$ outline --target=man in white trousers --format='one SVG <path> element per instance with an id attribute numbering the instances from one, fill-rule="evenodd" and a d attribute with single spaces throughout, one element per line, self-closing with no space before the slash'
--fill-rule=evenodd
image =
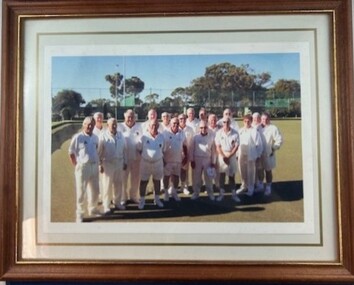
<path id="1" fill-rule="evenodd" d="M 156 119 L 149 121 L 149 132 L 145 132 L 139 141 L 137 145 L 137 150 L 141 152 L 140 173 L 140 185 L 139 189 L 140 193 L 140 199 L 139 203 L 138 208 L 142 210 L 145 206 L 145 202 L 146 188 L 150 177 L 152 176 L 154 189 L 154 204 L 161 208 L 165 206 L 159 198 L 160 192 L 160 187 L 161 185 L 160 180 L 163 178 L 164 174 L 163 156 L 165 151 L 165 143 L 164 136 L 158 132 L 159 123 Z"/>
<path id="2" fill-rule="evenodd" d="M 213 191 L 212 178 L 209 176 L 208 171 L 209 168 L 215 168 L 216 162 L 216 153 L 215 148 L 214 135 L 208 132 L 208 127 L 206 121 L 201 120 L 199 124 L 200 133 L 193 137 L 190 149 L 189 158 L 194 173 L 193 176 L 193 193 L 191 197 L 192 200 L 198 199 L 200 194 L 200 190 L 202 186 L 202 175 L 205 182 L 205 186 L 210 200 L 214 201 L 215 199 Z"/>
<path id="3" fill-rule="evenodd" d="M 217 125 L 218 119 L 216 114 L 212 113 L 211 112 L 208 116 L 208 133 L 212 134 L 214 137 L 214 141 L 216 136 L 217 131 L 219 131 L 220 127 Z M 220 179 L 219 170 L 217 166 L 215 169 L 215 177 L 213 178 L 214 184 L 216 189 L 219 189 L 219 181 Z"/>
<path id="4" fill-rule="evenodd" d="M 100 163 L 99 169 L 103 176 L 102 205 L 103 203 L 104 214 L 108 214 L 111 212 L 110 205 L 112 198 L 116 209 L 123 210 L 126 208 L 121 204 L 123 188 L 123 172 L 126 168 L 126 148 L 127 150 L 125 138 L 122 133 L 117 131 L 117 120 L 114 118 L 110 118 L 107 122 L 107 131 L 105 132 L 99 137 L 98 152 Z"/>
<path id="5" fill-rule="evenodd" d="M 239 145 L 239 133 L 235 129 L 231 128 L 231 118 L 228 116 L 224 116 L 222 120 L 223 127 L 216 133 L 215 142 L 216 148 L 218 155 L 217 161 L 217 165 L 219 173 L 219 196 L 217 197 L 217 201 L 222 201 L 224 197 L 225 193 L 225 180 L 227 174 L 229 183 L 229 188 L 232 189 L 232 197 L 237 203 L 241 200 L 236 196 L 235 185 L 235 177 L 237 170 L 237 162 L 236 153 L 238 149 Z"/>
<path id="6" fill-rule="evenodd" d="M 249 113 L 243 117 L 243 121 L 244 125 L 239 131 L 240 141 L 240 145 L 238 151 L 238 156 L 239 170 L 241 178 L 241 187 L 236 192 L 237 195 L 245 194 L 251 197 L 254 193 L 255 180 L 256 168 L 256 160 L 260 158 L 263 150 L 263 147 L 261 137 L 257 129 L 252 127 L 252 117 Z"/>
<path id="7" fill-rule="evenodd" d="M 104 120 L 103 113 L 99 112 L 95 112 L 97 113 L 94 113 L 93 117 L 95 121 L 95 126 L 93 130 L 93 134 L 95 134 L 98 138 L 105 130 L 103 123 Z M 102 196 L 103 182 L 103 178 L 101 173 L 99 173 L 99 192 L 98 203 L 101 204 L 102 202 Z"/>
<path id="8" fill-rule="evenodd" d="M 86 196 L 87 198 L 88 216 L 95 216 L 100 215 L 97 204 L 99 191 L 99 181 L 98 179 L 99 169 L 98 165 L 99 159 L 97 151 L 98 145 L 98 137 L 92 133 L 95 123 L 93 117 L 86 117 L 83 122 L 82 127 L 82 131 L 73 136 L 69 148 L 69 155 L 71 163 L 75 166 L 76 196 L 76 222 L 82 222 L 85 211 L 84 206 Z"/>
<path id="9" fill-rule="evenodd" d="M 265 149 L 262 158 L 263 165 L 265 173 L 266 179 L 266 185 L 264 195 L 269 196 L 271 193 L 271 186 L 273 179 L 272 169 L 276 168 L 276 154 L 275 156 L 276 151 L 280 149 L 280 148 L 283 143 L 283 138 L 278 128 L 270 122 L 270 116 L 268 113 L 264 113 L 261 117 L 262 129 L 262 133 L 264 137 L 265 141 Z"/>
<path id="10" fill-rule="evenodd" d="M 262 192 L 264 191 L 263 182 L 264 178 L 264 174 L 263 163 L 262 158 L 258 158 L 256 161 L 256 165 L 255 184 L 255 191 Z M 252 127 L 256 129 L 259 133 L 260 134 L 262 143 L 263 151 L 264 153 L 265 147 L 265 139 L 262 130 L 263 127 L 261 123 L 261 116 L 259 112 L 256 112 L 252 114 Z"/>
<path id="11" fill-rule="evenodd" d="M 137 149 L 137 145 L 141 137 L 143 132 L 140 124 L 136 122 L 136 118 L 134 110 L 128 109 L 124 114 L 124 122 L 118 125 L 118 129 L 122 132 L 125 138 L 127 147 L 127 162 L 126 160 L 127 167 L 123 175 L 123 195 L 122 204 L 125 205 L 129 201 L 138 204 L 140 196 L 139 195 L 140 168 L 141 156 Z"/>
<path id="12" fill-rule="evenodd" d="M 177 117 L 173 117 L 171 121 L 171 125 L 170 129 L 163 132 L 164 138 L 165 138 L 166 148 L 164 154 L 164 179 L 163 177 L 164 199 L 165 201 L 169 201 L 169 195 L 170 195 L 168 190 L 170 181 L 172 185 L 171 194 L 175 201 L 180 201 L 180 197 L 178 196 L 177 189 L 179 184 L 180 174 L 182 166 L 186 164 L 188 160 L 187 146 L 187 142 L 185 134 L 182 130 L 179 129 L 179 121 Z"/>
<path id="13" fill-rule="evenodd" d="M 178 117 L 179 123 L 179 127 L 184 133 L 186 137 L 187 143 L 187 152 L 189 152 L 190 145 L 193 137 L 195 133 L 194 132 L 193 128 L 189 126 L 186 124 L 187 116 L 184 114 L 180 114 Z M 190 193 L 189 188 L 188 190 L 189 182 L 189 171 L 190 167 L 189 166 L 190 164 L 188 160 L 187 163 L 183 165 L 182 166 L 180 175 L 181 185 L 182 190 L 185 195 L 189 195 Z"/>

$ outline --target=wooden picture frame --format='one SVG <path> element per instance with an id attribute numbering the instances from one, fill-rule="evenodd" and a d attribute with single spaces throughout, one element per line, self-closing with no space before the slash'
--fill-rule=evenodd
<path id="1" fill-rule="evenodd" d="M 238 1 L 186 0 L 175 2 L 160 0 L 133 1 L 93 0 L 80 1 L 76 0 L 47 1 L 3 0 L 3 29 L 0 149 L 0 277 L 4 280 L 67 280 L 106 281 L 110 280 L 181 281 L 221 281 L 304 282 L 354 282 L 354 204 L 353 161 L 354 146 L 353 109 L 353 70 L 351 16 L 351 0 L 290 1 Z M 27 102 L 24 98 L 28 85 L 24 82 L 31 72 L 30 68 L 23 68 L 27 59 L 25 51 L 27 47 L 25 24 L 32 21 L 50 21 L 106 19 L 159 19 L 174 18 L 193 19 L 220 17 L 270 17 L 281 16 L 285 18 L 299 15 L 304 16 L 324 16 L 328 22 L 327 30 L 329 37 L 324 49 L 328 49 L 329 60 L 330 90 L 326 90 L 329 96 L 330 121 L 333 123 L 330 134 L 331 145 L 320 140 L 324 137 L 319 136 L 316 152 L 321 156 L 323 149 L 332 146 L 329 150 L 329 161 L 334 162 L 331 175 L 335 189 L 319 183 L 322 195 L 326 196 L 324 191 L 333 191 L 335 238 L 331 240 L 335 255 L 331 260 L 325 259 L 309 258 L 249 260 L 214 258 L 198 259 L 198 252 L 194 259 L 139 259 L 96 259 L 94 255 L 87 259 L 69 258 L 54 258 L 48 255 L 23 258 L 23 238 L 25 234 L 22 225 L 25 206 L 29 201 L 25 199 L 28 176 L 24 176 L 24 164 L 27 163 L 26 154 L 33 151 L 24 139 L 29 130 L 24 128 L 28 110 Z M 319 203 L 320 221 L 326 222 L 327 204 Z M 40 155 L 36 149 L 37 160 L 34 164 L 34 180 L 38 179 L 38 162 Z M 318 157 L 318 163 L 323 175 L 327 166 Z M 321 94 L 317 94 L 316 101 L 318 112 L 321 105 Z M 321 233 L 319 247 L 326 243 L 325 233 Z M 170 243 L 155 245 L 155 247 L 169 248 Z M 41 131 L 36 124 L 37 138 Z M 316 74 L 316 79 L 320 78 L 322 74 Z M 321 65 L 315 60 L 314 66 Z M 319 133 L 320 123 L 315 133 Z M 224 245 L 218 245 L 220 251 Z M 33 78 L 38 79 L 38 73 Z M 38 124 L 38 118 L 33 121 Z M 35 118 L 41 115 L 36 113 Z"/>

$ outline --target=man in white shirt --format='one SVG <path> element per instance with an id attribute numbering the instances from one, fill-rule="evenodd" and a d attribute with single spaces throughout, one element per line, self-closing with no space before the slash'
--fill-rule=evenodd
<path id="1" fill-rule="evenodd" d="M 207 172 L 209 167 L 215 169 L 216 161 L 216 153 L 215 149 L 214 136 L 208 133 L 208 127 L 206 122 L 202 120 L 199 124 L 200 133 L 194 136 L 191 145 L 190 150 L 189 157 L 194 174 L 193 175 L 193 194 L 191 198 L 193 200 L 198 199 L 202 185 L 202 176 L 204 177 L 205 185 L 210 200 L 214 201 L 215 199 L 213 192 L 212 179 Z"/>
<path id="2" fill-rule="evenodd" d="M 216 134 L 218 130 L 219 132 L 220 127 L 217 124 L 218 119 L 217 118 L 216 114 L 210 113 L 208 116 L 208 133 L 212 134 L 215 141 Z M 220 176 L 218 167 L 216 167 L 215 170 L 215 177 L 213 178 L 214 182 L 216 188 L 219 189 L 220 185 L 219 184 Z"/>
<path id="3" fill-rule="evenodd" d="M 83 127 L 81 132 L 73 136 L 69 148 L 69 155 L 71 163 L 75 166 L 76 194 L 76 222 L 81 222 L 83 221 L 85 198 L 87 198 L 88 215 L 93 216 L 100 215 L 97 205 L 99 189 L 98 173 L 99 175 L 98 162 L 99 160 L 97 151 L 98 145 L 98 137 L 92 133 L 95 125 L 95 120 L 91 117 L 86 117 L 83 122 Z"/>
<path id="4" fill-rule="evenodd" d="M 113 198 L 116 209 L 124 210 L 126 208 L 121 204 L 122 200 L 123 178 L 123 172 L 126 168 L 126 142 L 121 132 L 117 132 L 117 120 L 114 118 L 110 118 L 107 122 L 108 129 L 99 136 L 98 152 L 100 163 L 99 169 L 103 176 L 103 182 L 102 201 L 105 215 L 111 212 L 110 205 Z"/>
<path id="5" fill-rule="evenodd" d="M 230 127 L 238 131 L 239 129 L 238 123 L 233 119 L 233 114 L 230 108 L 226 108 L 223 112 L 223 118 L 230 118 Z M 223 126 L 223 119 L 220 119 L 217 124 L 218 124 L 219 128 L 222 128 Z"/>
<path id="6" fill-rule="evenodd" d="M 143 133 L 148 132 L 149 132 L 149 125 L 150 121 L 155 120 L 157 120 L 157 111 L 154 109 L 150 109 L 148 112 L 147 116 L 147 120 L 144 122 L 143 122 L 141 127 L 143 132 Z"/>
<path id="7" fill-rule="evenodd" d="M 230 127 L 231 123 L 231 117 L 225 117 L 222 119 L 223 127 L 216 134 L 215 141 L 218 157 L 217 161 L 219 172 L 220 177 L 219 182 L 220 187 L 219 194 L 216 201 L 222 201 L 224 197 L 225 191 L 225 181 L 226 175 L 228 175 L 229 181 L 229 186 L 232 190 L 232 197 L 237 203 L 241 200 L 236 196 L 235 185 L 235 176 L 237 169 L 237 163 L 236 152 L 239 146 L 239 136 L 238 132 L 234 129 Z"/>
<path id="8" fill-rule="evenodd" d="M 185 134 L 182 130 L 179 129 L 179 121 L 177 117 L 171 119 L 171 127 L 163 133 L 165 139 L 166 147 L 164 154 L 164 177 L 163 181 L 164 189 L 164 200 L 167 201 L 169 200 L 169 195 L 168 191 L 170 179 L 172 184 L 171 195 L 176 201 L 180 201 L 177 190 L 179 184 L 180 174 L 182 166 L 186 164 L 188 160 L 187 147 L 187 142 Z"/>
<path id="9" fill-rule="evenodd" d="M 252 196 L 254 192 L 255 179 L 256 167 L 256 160 L 259 159 L 262 153 L 263 149 L 261 138 L 259 133 L 256 128 L 252 128 L 252 116 L 249 114 L 245 115 L 243 119 L 244 127 L 239 130 L 240 140 L 240 145 L 238 151 L 238 158 L 239 168 L 241 179 L 241 187 L 236 192 L 237 195 L 245 194 L 249 196 Z"/>
<path id="10" fill-rule="evenodd" d="M 169 130 L 170 129 L 170 125 L 171 115 L 167 112 L 163 112 L 161 115 L 161 123 L 159 128 L 159 132 L 161 132 L 161 133 L 166 130 Z"/>
<path id="11" fill-rule="evenodd" d="M 192 139 L 195 133 L 194 132 L 193 128 L 189 126 L 186 124 L 187 116 L 184 114 L 180 114 L 178 117 L 179 123 L 179 127 L 184 133 L 186 137 L 187 145 L 187 152 L 189 152 L 190 147 Z M 189 188 L 188 190 L 189 182 L 189 161 L 187 161 L 187 163 L 183 165 L 182 166 L 180 175 L 181 185 L 182 190 L 185 195 L 189 195 L 190 193 Z"/>
<path id="12" fill-rule="evenodd" d="M 99 112 L 95 112 L 97 113 L 94 113 L 93 117 L 95 121 L 95 126 L 93 132 L 97 137 L 99 137 L 101 133 L 105 130 L 103 124 L 103 113 Z"/>
<path id="13" fill-rule="evenodd" d="M 187 117 L 186 124 L 192 128 L 195 133 L 199 132 L 198 131 L 197 126 L 198 128 L 199 121 L 195 116 L 195 110 L 192 108 L 188 108 L 187 111 Z"/>
<path id="14" fill-rule="evenodd" d="M 140 124 L 136 122 L 136 117 L 134 111 L 129 108 L 124 114 L 124 123 L 119 124 L 118 128 L 123 134 L 125 138 L 127 147 L 127 162 L 126 160 L 127 167 L 123 175 L 123 194 L 122 205 L 126 204 L 128 200 L 134 203 L 138 204 L 140 196 L 139 195 L 140 168 L 141 156 L 137 149 L 137 145 L 141 137 L 143 132 Z M 130 186 L 128 189 L 128 184 Z"/>
<path id="15" fill-rule="evenodd" d="M 258 158 L 256 161 L 256 165 L 255 184 L 255 191 L 262 191 L 262 193 L 264 189 L 263 184 L 264 174 L 263 163 L 262 158 Z M 256 129 L 259 133 L 261 137 L 263 151 L 264 151 L 265 145 L 265 140 L 264 136 L 262 132 L 261 116 L 260 113 L 256 112 L 252 114 L 252 127 Z"/>
<path id="16" fill-rule="evenodd" d="M 266 185 L 264 195 L 269 196 L 271 193 L 271 186 L 273 179 L 272 169 L 276 168 L 276 159 L 275 152 L 280 149 L 280 148 L 283 143 L 283 138 L 278 128 L 274 125 L 270 123 L 270 116 L 268 113 L 264 113 L 261 117 L 262 129 L 262 133 L 264 137 L 265 141 L 265 149 L 263 153 L 262 160 L 266 178 Z"/>
<path id="17" fill-rule="evenodd" d="M 93 130 L 93 134 L 95 134 L 98 138 L 105 130 L 105 129 L 103 125 L 103 119 L 104 121 L 103 113 L 99 112 L 95 112 L 97 113 L 94 113 L 93 117 L 95 121 L 95 126 Z M 103 182 L 103 178 L 101 173 L 99 173 L 99 192 L 98 203 L 101 204 L 102 202 L 102 196 Z"/>
<path id="18" fill-rule="evenodd" d="M 165 145 L 164 136 L 158 132 L 159 124 L 158 120 L 150 120 L 149 123 L 149 132 L 145 132 L 139 141 L 137 145 L 137 150 L 141 152 L 140 173 L 141 178 L 139 192 L 140 190 L 140 201 L 138 207 L 140 209 L 144 209 L 145 205 L 145 201 L 146 189 L 150 176 L 152 176 L 154 188 L 154 204 L 161 208 L 165 207 L 159 197 L 160 193 L 160 188 L 161 184 L 160 181 L 163 177 L 164 173 L 163 156 L 165 149 Z"/>
<path id="19" fill-rule="evenodd" d="M 207 122 L 207 112 L 205 108 L 203 107 L 201 107 L 199 111 L 199 121 L 203 121 Z"/>

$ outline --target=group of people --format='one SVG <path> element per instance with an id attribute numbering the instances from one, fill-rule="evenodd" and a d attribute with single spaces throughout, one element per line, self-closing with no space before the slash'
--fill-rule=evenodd
<path id="1" fill-rule="evenodd" d="M 271 195 L 272 171 L 275 166 L 275 151 L 279 149 L 283 141 L 282 136 L 277 127 L 271 123 L 269 114 L 248 114 L 243 117 L 243 125 L 240 129 L 229 108 L 225 109 L 220 121 L 214 113 L 207 114 L 205 107 L 200 109 L 198 119 L 193 108 L 189 108 L 186 113 L 172 116 L 166 112 L 162 113 L 160 123 L 155 109 L 149 110 L 147 121 L 140 123 L 136 122 L 136 114 L 130 109 L 124 113 L 124 121 L 118 124 L 115 118 L 108 119 L 106 128 L 104 126 L 102 113 L 95 113 L 93 117 L 86 117 L 83 122 L 82 130 L 73 136 L 69 148 L 70 159 L 75 168 L 76 190 L 76 221 L 81 222 L 84 216 L 86 199 L 88 214 L 92 216 L 109 214 L 113 209 L 124 210 L 128 201 L 137 204 L 139 209 L 144 209 L 148 182 L 152 176 L 153 186 L 153 199 L 156 206 L 162 208 L 165 202 L 173 199 L 178 202 L 182 199 L 178 194 L 182 192 L 193 200 L 198 199 L 203 185 L 210 200 L 223 201 L 226 192 L 230 192 L 233 200 L 240 203 L 242 195 L 252 196 L 256 191 L 262 191 L 266 195 Z M 241 181 L 240 189 L 236 189 L 235 177 L 239 170 Z M 100 209 L 98 200 L 102 203 L 103 211 Z"/>

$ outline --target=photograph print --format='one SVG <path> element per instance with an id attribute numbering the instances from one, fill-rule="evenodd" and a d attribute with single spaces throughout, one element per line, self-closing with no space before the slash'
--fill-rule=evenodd
<path id="1" fill-rule="evenodd" d="M 303 223 L 304 219 L 302 133 L 300 52 L 293 51 L 277 52 L 268 51 L 243 53 L 184 54 L 68 55 L 62 54 L 51 56 L 52 131 L 50 212 L 50 223 L 116 223 L 153 222 L 204 223 Z M 156 132 L 163 138 L 154 153 L 161 151 L 160 159 L 163 167 L 159 173 L 146 171 L 149 167 L 157 168 L 155 159 L 145 155 L 147 144 L 151 143 L 150 122 L 155 120 L 158 125 Z M 87 173 L 85 169 L 78 169 L 78 164 L 88 165 L 94 162 L 94 173 Z M 231 147 L 227 149 L 227 138 Z M 95 146 L 89 150 L 90 142 Z M 75 164 L 70 157 L 75 156 Z"/>

